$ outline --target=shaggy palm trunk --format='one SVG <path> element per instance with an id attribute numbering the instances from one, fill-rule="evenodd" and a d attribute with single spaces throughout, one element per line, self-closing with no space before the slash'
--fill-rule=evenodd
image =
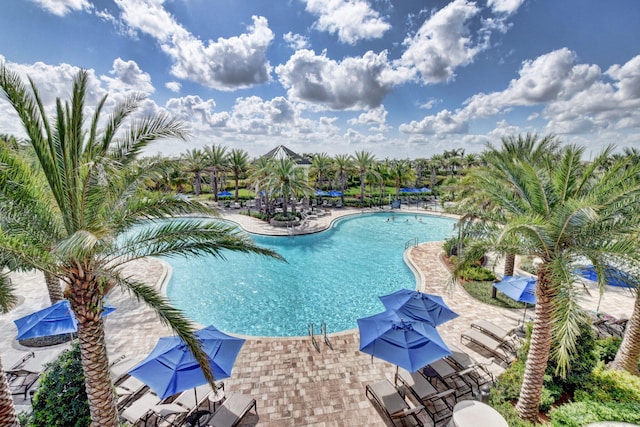
<path id="1" fill-rule="evenodd" d="M 63 300 L 64 297 L 60 281 L 57 277 L 52 274 L 48 272 L 44 272 L 45 281 L 47 286 L 48 291 L 50 300 L 52 305 L 59 301 Z"/>
<path id="2" fill-rule="evenodd" d="M 200 195 L 201 189 L 201 176 L 199 172 L 198 171 L 195 175 L 195 195 L 198 196 Z M 216 200 L 217 202 L 217 198 L 216 196 Z"/>
<path id="3" fill-rule="evenodd" d="M 515 262 L 515 254 L 507 254 L 505 258 L 504 272 L 504 276 L 513 276 L 514 272 Z"/>
<path id="4" fill-rule="evenodd" d="M 86 265 L 71 269 L 66 273 L 71 282 L 65 293 L 70 301 L 72 309 L 78 321 L 78 336 L 83 370 L 85 377 L 85 384 L 92 423 L 90 427 L 118 427 L 119 423 L 113 385 L 110 374 L 105 339 L 105 333 L 102 315 L 103 293 L 95 277 L 91 274 L 94 267 Z"/>
<path id="5" fill-rule="evenodd" d="M 8 381 L 2 365 L 2 361 L 0 357 L 0 426 L 15 427 L 19 426 L 13 399 L 9 387 Z"/>
<path id="6" fill-rule="evenodd" d="M 636 295 L 634 310 L 627 324 L 625 333 L 621 344 L 611 365 L 611 369 L 625 370 L 637 376 L 640 375 L 638 368 L 638 363 L 640 359 L 640 295 Z"/>
<path id="7" fill-rule="evenodd" d="M 546 269 L 543 265 L 539 268 L 537 282 L 535 316 L 528 355 L 525 367 L 524 376 L 519 398 L 515 408 L 521 418 L 531 422 L 537 422 L 543 386 L 543 381 L 551 348 L 552 336 L 552 316 L 557 290 L 556 286 L 550 283 L 550 279 L 547 275 Z"/>
<path id="8" fill-rule="evenodd" d="M 360 174 L 360 198 L 361 202 L 364 202 L 365 192 L 365 171 L 361 171 Z"/>

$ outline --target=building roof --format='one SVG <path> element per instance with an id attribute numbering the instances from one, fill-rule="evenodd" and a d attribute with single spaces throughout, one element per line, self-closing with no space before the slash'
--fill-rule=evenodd
<path id="1" fill-rule="evenodd" d="M 283 145 L 279 145 L 261 157 L 269 159 L 280 159 L 287 158 L 293 160 L 298 165 L 310 165 L 311 163 L 309 160 L 291 150 Z"/>

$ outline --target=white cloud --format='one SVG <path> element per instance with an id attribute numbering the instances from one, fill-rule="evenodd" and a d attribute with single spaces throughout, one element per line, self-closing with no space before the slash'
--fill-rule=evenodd
<path id="1" fill-rule="evenodd" d="M 212 122 L 212 111 L 216 105 L 212 99 L 204 100 L 196 95 L 191 95 L 179 98 L 172 98 L 168 100 L 165 106 L 168 111 L 177 118 L 189 122 L 197 128 L 206 129 Z"/>
<path id="2" fill-rule="evenodd" d="M 173 81 L 165 83 L 165 87 L 173 92 L 178 93 L 179 93 L 181 89 L 181 84 L 178 82 Z"/>
<path id="3" fill-rule="evenodd" d="M 121 18 L 133 31 L 141 31 L 157 39 L 161 48 L 174 61 L 170 72 L 177 78 L 191 80 L 204 86 L 224 91 L 228 91 L 269 82 L 272 68 L 266 58 L 266 50 L 272 41 L 274 36 L 268 25 L 266 18 L 253 16 L 253 25 L 248 28 L 248 33 L 226 39 L 222 38 L 205 43 L 194 36 L 184 28 L 163 8 L 164 0 L 115 0 L 122 11 Z"/>
<path id="4" fill-rule="evenodd" d="M 100 79 L 107 84 L 108 91 L 112 94 L 119 92 L 142 92 L 148 95 L 156 91 L 151 82 L 151 78 L 149 74 L 141 70 L 135 61 L 125 61 L 120 58 L 115 58 L 110 74 L 115 77 L 102 76 Z"/>
<path id="5" fill-rule="evenodd" d="M 501 13 L 512 14 L 516 12 L 524 2 L 524 0 L 488 0 L 487 5 L 488 7 L 492 8 L 494 12 Z"/>
<path id="6" fill-rule="evenodd" d="M 473 3 L 463 0 L 455 0 L 434 14 L 425 21 L 415 36 L 406 38 L 404 42 L 407 48 L 395 65 L 397 67 L 405 67 L 418 72 L 423 83 L 440 83 L 445 82 L 453 78 L 455 68 L 470 63 L 477 54 L 488 46 L 484 37 L 479 44 L 473 41 L 468 27 L 469 21 L 479 13 L 480 9 Z"/>
<path id="7" fill-rule="evenodd" d="M 399 130 L 404 133 L 409 134 L 435 135 L 436 134 L 460 134 L 468 132 L 468 125 L 466 121 L 461 120 L 459 116 L 445 109 L 435 115 L 426 117 L 420 121 L 412 121 L 408 124 L 401 124 Z"/>
<path id="8" fill-rule="evenodd" d="M 385 123 L 388 112 L 383 105 L 376 108 L 371 109 L 362 113 L 356 118 L 348 120 L 348 123 L 352 125 L 381 125 Z"/>
<path id="9" fill-rule="evenodd" d="M 283 39 L 291 49 L 296 50 L 305 49 L 309 47 L 309 43 L 308 39 L 304 36 L 299 34 L 293 34 L 291 31 L 283 35 Z"/>
<path id="10" fill-rule="evenodd" d="M 363 0 L 306 0 L 306 10 L 319 16 L 318 22 L 314 26 L 321 31 L 326 31 L 333 34 L 337 34 L 340 41 L 349 44 L 354 44 L 361 40 L 366 39 L 378 38 L 382 37 L 384 33 L 390 29 L 391 25 L 381 18 L 378 12 L 372 9 L 369 3 Z"/>
<path id="11" fill-rule="evenodd" d="M 30 0 L 48 12 L 58 16 L 64 16 L 71 12 L 84 10 L 87 11 L 94 9 L 92 5 L 88 0 Z"/>
<path id="12" fill-rule="evenodd" d="M 309 50 L 299 50 L 286 63 L 276 67 L 276 72 L 282 85 L 287 89 L 289 98 L 295 101 L 302 101 L 338 110 L 347 109 L 376 108 L 381 104 L 383 98 L 391 89 L 390 83 L 385 80 L 385 72 L 389 67 L 385 51 L 377 55 L 369 51 L 361 58 L 346 58 L 341 62 L 337 62 L 324 55 L 317 55 Z"/>

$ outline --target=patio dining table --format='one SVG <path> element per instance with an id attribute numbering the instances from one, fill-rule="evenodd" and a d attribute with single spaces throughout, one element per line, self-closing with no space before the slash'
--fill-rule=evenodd
<path id="1" fill-rule="evenodd" d="M 457 403 L 454 407 L 452 417 L 447 427 L 509 427 L 504 418 L 493 408 L 481 402 L 472 400 L 465 400 Z"/>

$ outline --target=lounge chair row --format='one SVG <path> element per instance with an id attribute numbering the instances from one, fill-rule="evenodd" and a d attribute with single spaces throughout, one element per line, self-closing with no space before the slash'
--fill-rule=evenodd
<path id="1" fill-rule="evenodd" d="M 466 344 L 472 343 L 489 353 L 493 356 L 508 364 L 513 362 L 519 339 L 515 333 L 517 328 L 510 329 L 506 329 L 485 320 L 479 320 L 472 323 L 470 329 L 461 334 L 461 343 Z"/>
<path id="2" fill-rule="evenodd" d="M 25 401 L 30 391 L 33 392 L 37 387 L 38 382 L 41 375 L 44 371 L 47 364 L 53 361 L 59 356 L 62 351 L 61 349 L 47 350 L 30 352 L 26 352 L 16 355 L 5 362 L 10 368 L 6 370 L 7 377 L 12 395 L 23 395 Z"/>
<path id="3" fill-rule="evenodd" d="M 423 423 L 417 415 L 423 410 L 431 419 L 434 426 L 447 421 L 451 417 L 454 406 L 459 398 L 479 392 L 481 386 L 494 382 L 494 378 L 484 365 L 477 363 L 466 353 L 454 347 L 452 355 L 436 361 L 413 373 L 399 368 L 394 382 L 403 386 L 398 388 L 386 380 L 367 385 L 365 394 L 380 408 L 388 420 L 394 425 L 399 421 L 404 425 L 419 426 Z M 412 407 L 405 399 L 406 393 L 410 393 L 419 404 Z"/>

